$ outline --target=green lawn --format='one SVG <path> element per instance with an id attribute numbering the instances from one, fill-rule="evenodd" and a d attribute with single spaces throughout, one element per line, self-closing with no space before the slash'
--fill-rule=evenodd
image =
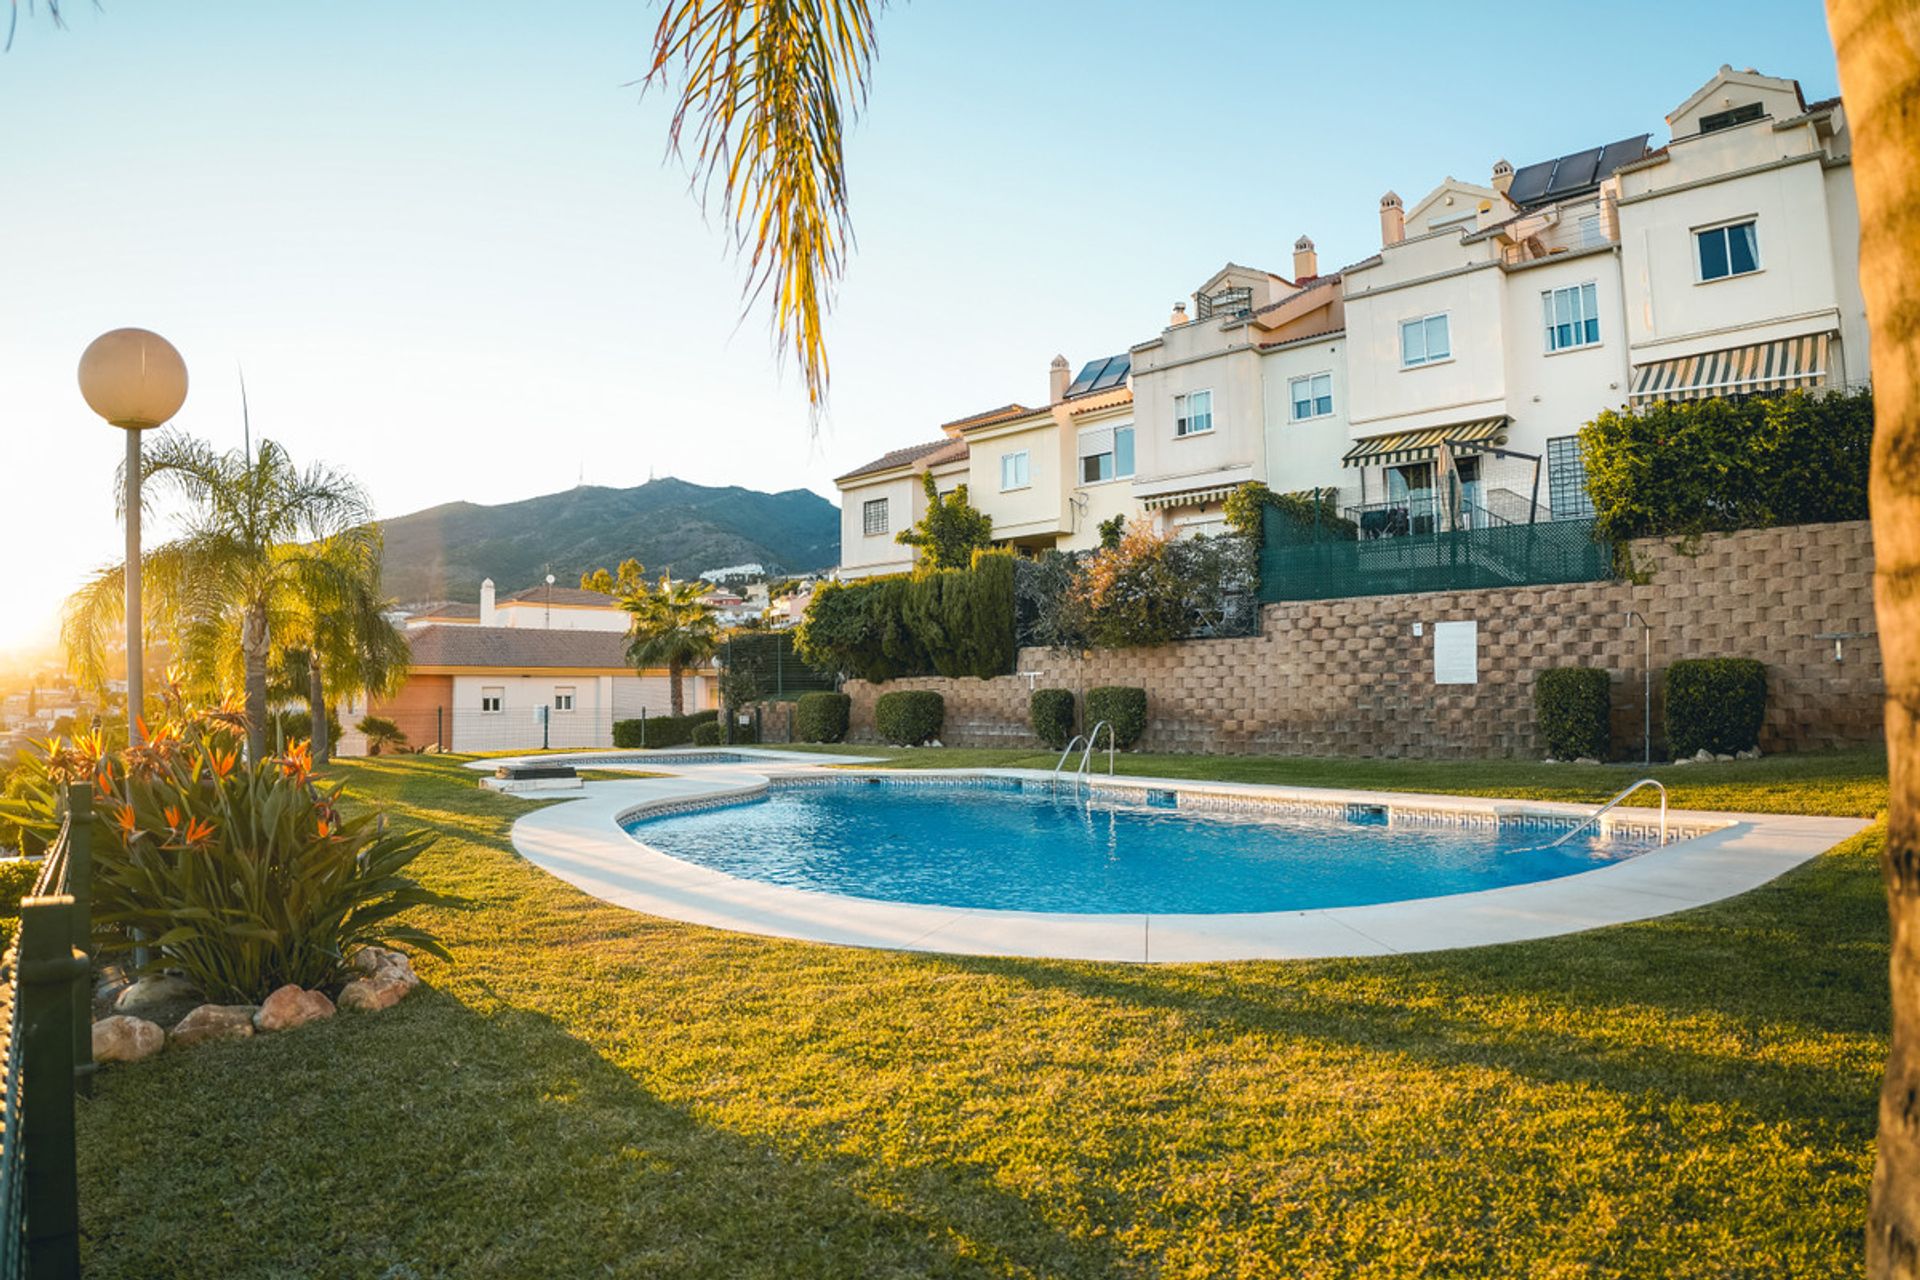
<path id="1" fill-rule="evenodd" d="M 338 766 L 359 794 L 445 835 L 421 865 L 434 887 L 468 896 L 472 909 L 437 917 L 458 963 L 421 962 L 430 985 L 393 1010 L 106 1071 L 80 1113 L 83 1211 L 89 1277 L 1080 1276 L 1841 1276 L 1858 1274 L 1878 1079 L 1886 1046 L 1886 923 L 1876 868 L 1878 829 L 1756 893 L 1662 920 L 1514 947 L 1359 961 L 1150 967 L 905 955 L 757 939 L 648 918 L 603 905 L 536 871 L 512 853 L 506 831 L 527 803 L 480 792 L 457 756 L 386 758 Z M 1593 799 L 1630 774 L 1602 769 L 1145 757 L 1125 761 L 1130 771 Z M 1846 755 L 1679 769 L 1677 803 L 1871 814 L 1885 802 L 1878 758 Z M 909 762 L 976 763 L 990 753 L 906 752 Z"/>

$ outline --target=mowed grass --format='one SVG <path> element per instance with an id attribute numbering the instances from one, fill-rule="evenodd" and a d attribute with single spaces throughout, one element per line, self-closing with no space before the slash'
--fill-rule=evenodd
<path id="1" fill-rule="evenodd" d="M 907 955 L 757 939 L 658 920 L 603 905 L 533 869 L 512 852 L 507 830 L 528 804 L 480 791 L 457 757 L 406 757 L 338 765 L 358 796 L 443 834 L 420 868 L 434 887 L 468 897 L 472 909 L 434 915 L 457 963 L 421 962 L 428 985 L 393 1010 L 104 1071 L 80 1115 L 83 1232 L 88 1276 L 357 1277 L 1462 1276 L 1811 1277 L 1858 1275 L 1878 1082 L 1886 1047 L 1886 922 L 1877 870 L 1878 828 L 1755 893 L 1661 920 L 1524 945 L 1359 961 L 1152 967 Z M 1511 765 L 1353 765 L 1166 757 L 1125 762 L 1132 771 L 1587 799 L 1615 788 L 1612 773 Z M 1874 813 L 1885 793 L 1871 757 L 1834 756 L 1681 769 L 1683 805 Z"/>

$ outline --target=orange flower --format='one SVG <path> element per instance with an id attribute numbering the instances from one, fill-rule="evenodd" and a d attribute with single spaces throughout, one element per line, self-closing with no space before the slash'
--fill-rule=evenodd
<path id="1" fill-rule="evenodd" d="M 121 804 L 116 807 L 114 820 L 126 837 L 130 839 L 137 834 L 137 820 L 132 806 L 127 804 Z"/>
<path id="2" fill-rule="evenodd" d="M 301 740 L 288 745 L 280 763 L 282 776 L 304 782 L 312 772 L 311 750 L 309 741 Z"/>
<path id="3" fill-rule="evenodd" d="M 331 833 L 331 827 L 327 820 L 323 818 L 317 823 L 317 834 L 318 838 L 324 839 L 329 837 Z"/>
<path id="4" fill-rule="evenodd" d="M 213 821 L 194 818 L 189 821 L 182 838 L 187 845 L 202 843 L 213 835 L 217 829 Z"/>
<path id="5" fill-rule="evenodd" d="M 181 824 L 181 813 L 177 807 L 168 804 L 163 810 L 166 821 L 170 830 L 177 830 Z"/>
<path id="6" fill-rule="evenodd" d="M 238 758 L 238 751 L 231 750 L 224 752 L 215 751 L 210 754 L 212 770 L 217 779 L 224 780 L 230 776 L 236 766 Z"/>

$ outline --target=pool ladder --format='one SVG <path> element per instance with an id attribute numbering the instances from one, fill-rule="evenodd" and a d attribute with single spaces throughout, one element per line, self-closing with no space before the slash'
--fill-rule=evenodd
<path id="1" fill-rule="evenodd" d="M 1668 805 L 1668 793 L 1663 784 L 1652 778 L 1643 778 L 1630 785 L 1600 807 L 1593 814 L 1546 847 L 1555 848 L 1567 842 L 1594 823 L 1640 788 L 1651 786 L 1660 792 L 1660 845 L 1667 843 L 1668 835 L 1667 809 Z"/>
<path id="2" fill-rule="evenodd" d="M 1083 747 L 1080 761 L 1074 772 L 1076 795 L 1081 794 L 1082 788 L 1090 774 L 1092 754 L 1096 747 L 1101 730 L 1105 729 L 1108 736 L 1108 755 L 1109 777 L 1115 773 L 1114 756 L 1116 746 L 1115 729 L 1109 721 L 1103 720 L 1096 724 L 1088 736 L 1075 735 L 1063 751 L 1054 768 L 1052 782 L 1053 792 L 1057 795 L 1061 772 L 1076 747 Z"/>

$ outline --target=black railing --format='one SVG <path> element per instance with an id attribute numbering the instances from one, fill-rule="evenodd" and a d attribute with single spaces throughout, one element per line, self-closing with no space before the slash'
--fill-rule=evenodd
<path id="1" fill-rule="evenodd" d="M 0 1082 L 0 1279 L 61 1280 L 79 1275 L 78 1198 L 74 1095 L 91 1087 L 90 956 L 89 958 L 92 821 L 91 793 L 83 783 L 66 789 L 64 821 L 43 862 L 32 895 L 22 900 L 17 934 L 0 963 L 6 985 L 0 997 L 0 1018 L 4 1018 L 4 1080 Z"/>

